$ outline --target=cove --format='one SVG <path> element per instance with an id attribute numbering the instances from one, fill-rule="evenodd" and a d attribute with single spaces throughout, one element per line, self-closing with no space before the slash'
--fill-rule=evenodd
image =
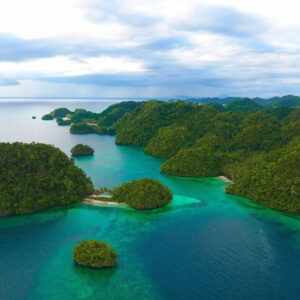
<path id="1" fill-rule="evenodd" d="M 44 142 L 55 145 L 67 153 L 77 143 L 88 144 L 95 149 L 94 157 L 76 159 L 76 164 L 90 176 L 96 187 L 105 186 L 111 188 L 124 182 L 144 177 L 151 177 L 167 184 L 175 195 L 174 203 L 164 208 L 152 211 L 136 211 L 129 208 L 103 207 L 80 204 L 72 206 L 56 208 L 30 215 L 0 219 L 0 299 L 298 299 L 300 292 L 300 218 L 269 210 L 245 199 L 226 194 L 224 190 L 226 183 L 217 178 L 196 179 L 175 177 L 162 174 L 158 168 L 164 160 L 145 155 L 142 149 L 115 145 L 113 136 L 70 135 L 67 127 L 58 127 L 55 122 L 45 122 L 31 119 L 31 115 L 41 116 L 55 108 L 65 106 L 71 109 L 81 107 L 96 111 L 100 111 L 112 103 L 108 101 L 25 101 L 0 102 L 0 141 Z M 116 268 L 107 270 L 82 269 L 74 264 L 71 255 L 73 246 L 80 240 L 91 238 L 108 241 L 120 256 Z"/>

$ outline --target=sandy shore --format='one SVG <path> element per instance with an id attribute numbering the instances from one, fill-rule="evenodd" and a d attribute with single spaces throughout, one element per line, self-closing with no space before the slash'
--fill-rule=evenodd
<path id="1" fill-rule="evenodd" d="M 87 198 L 83 200 L 82 203 L 89 204 L 94 204 L 102 206 L 128 206 L 124 203 L 114 202 L 110 201 L 106 201 L 96 200 Z"/>
<path id="2" fill-rule="evenodd" d="M 218 178 L 219 178 L 225 182 L 233 184 L 234 182 L 228 178 L 224 176 L 218 176 Z"/>

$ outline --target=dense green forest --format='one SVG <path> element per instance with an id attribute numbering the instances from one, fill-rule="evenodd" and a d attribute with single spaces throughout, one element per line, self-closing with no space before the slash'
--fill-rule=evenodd
<path id="1" fill-rule="evenodd" d="M 296 107 L 300 98 L 295 96 L 274 97 L 262 104 L 259 99 L 235 98 L 223 105 L 214 98 L 209 105 L 176 100 L 167 102 L 153 100 L 139 103 L 135 105 L 130 102 L 130 111 L 126 111 L 122 116 L 118 115 L 112 122 L 96 121 L 106 125 L 106 132 L 110 134 L 116 134 L 116 144 L 123 145 L 144 147 L 147 154 L 168 159 L 161 166 L 162 171 L 172 175 L 194 177 L 207 177 L 225 175 L 234 180 L 234 185 L 228 187 L 228 192 L 246 197 L 269 207 L 297 214 L 300 213 L 300 199 L 297 188 L 299 177 L 297 168 L 299 164 L 287 164 L 286 173 L 277 171 L 284 165 L 280 159 L 273 159 L 266 168 L 267 161 L 275 153 L 279 153 L 283 156 L 289 152 L 291 146 L 295 154 L 295 157 L 299 156 L 299 148 L 291 145 L 299 145 L 300 127 L 300 107 Z M 264 184 L 267 175 L 259 171 L 268 168 L 270 181 L 272 176 L 276 185 Z M 111 112 L 115 110 L 116 106 L 106 109 L 102 114 L 103 118 Z M 83 122 L 71 125 L 95 127 Z M 283 190 L 285 191 L 285 197 L 278 196 Z M 241 184 L 249 181 L 249 185 Z M 252 186 L 250 193 L 248 186 Z M 256 184 L 250 185 L 253 180 Z M 122 107 L 120 102 L 117 107 Z M 293 159 L 289 155 L 287 159 Z M 282 178 L 285 173 L 286 179 Z M 254 166 L 249 168 L 244 166 Z"/>
<path id="2" fill-rule="evenodd" d="M 94 268 L 104 268 L 111 267 L 115 265 L 118 257 L 115 251 L 106 243 L 91 239 L 92 240 L 83 241 L 74 246 L 73 254 L 73 258 L 76 263 L 82 266 Z"/>
<path id="3" fill-rule="evenodd" d="M 94 124 L 89 124 L 82 122 L 78 122 L 80 123 L 73 123 L 70 128 L 70 132 L 74 134 L 85 134 L 90 133 L 103 134 L 107 134 L 108 132 L 107 128 L 103 126 L 101 126 Z"/>
<path id="4" fill-rule="evenodd" d="M 214 98 L 201 98 L 185 99 L 184 101 L 192 103 L 197 103 L 208 104 L 215 103 L 223 105 L 233 102 L 247 100 L 251 100 L 257 104 L 264 107 L 295 107 L 300 106 L 300 98 L 299 96 L 289 95 L 285 95 L 287 96 L 277 97 L 273 97 L 268 99 L 258 98 L 251 98 L 253 99 L 238 97 Z"/>
<path id="5" fill-rule="evenodd" d="M 71 121 L 67 119 L 64 119 L 60 117 L 56 118 L 56 121 L 59 126 L 67 126 L 71 125 Z"/>
<path id="6" fill-rule="evenodd" d="M 69 114 L 72 112 L 68 109 L 66 108 L 59 108 L 57 109 L 56 109 L 50 113 L 54 118 L 64 118 Z"/>
<path id="7" fill-rule="evenodd" d="M 13 215 L 24 214 L 33 212 L 51 207 L 75 203 L 81 200 L 93 192 L 92 184 L 83 171 L 74 165 L 73 160 L 57 148 L 50 145 L 41 144 L 5 143 L 0 143 L 0 170 L 0 215 Z"/>
<path id="8" fill-rule="evenodd" d="M 72 156 L 90 156 L 94 154 L 94 149 L 87 145 L 79 144 L 78 144 L 72 148 L 71 151 Z"/>
<path id="9" fill-rule="evenodd" d="M 169 189 L 166 185 L 161 184 L 159 181 L 148 178 L 142 178 L 144 179 L 134 180 L 131 182 L 122 184 L 122 185 L 113 189 L 112 194 L 112 200 L 116 202 L 124 202 L 133 208 L 138 209 L 153 209 L 165 206 L 172 201 L 173 196 Z"/>
<path id="10" fill-rule="evenodd" d="M 272 151 L 260 153 L 241 163 L 227 166 L 226 171 L 231 177 L 235 183 L 227 187 L 228 192 L 242 196 L 274 209 L 296 214 L 300 214 L 300 135 L 284 146 Z"/>
<path id="11" fill-rule="evenodd" d="M 101 128 L 105 128 L 110 126 L 116 122 L 120 118 L 125 114 L 130 112 L 134 110 L 138 106 L 144 102 L 125 101 L 110 106 L 106 109 L 100 113 L 93 112 L 82 109 L 76 109 L 73 112 L 66 108 L 58 108 L 47 114 L 42 117 L 43 120 L 50 120 L 57 119 L 58 125 L 68 125 L 72 123 L 87 123 L 97 125 Z"/>
<path id="12" fill-rule="evenodd" d="M 93 125 L 86 124 L 86 123 L 81 122 L 79 123 L 73 123 L 71 127 L 70 128 L 70 132 L 74 134 L 80 134 L 93 133 Z"/>
<path id="13" fill-rule="evenodd" d="M 110 126 L 112 125 L 120 118 L 125 114 L 132 111 L 138 106 L 142 104 L 141 102 L 130 101 L 126 101 L 124 102 L 118 103 L 110 106 L 102 112 L 100 113 L 98 117 L 97 122 L 100 126 Z"/>
<path id="14" fill-rule="evenodd" d="M 44 115 L 43 115 L 41 119 L 44 120 L 53 120 L 54 118 L 52 114 L 46 114 Z"/>
<path id="15" fill-rule="evenodd" d="M 300 148 L 293 147 L 295 163 L 288 163 L 288 159 L 293 159 L 290 155 L 285 161 L 287 167 L 280 174 L 279 170 L 285 165 L 282 160 L 274 160 L 268 166 L 269 178 L 263 171 L 265 167 L 264 162 L 275 151 L 279 151 L 283 157 L 289 150 L 292 145 L 299 145 L 300 125 L 300 108 L 283 107 L 265 108 L 248 99 L 239 102 L 235 101 L 227 105 L 222 109 L 217 105 L 195 105 L 177 101 L 165 103 L 150 101 L 140 106 L 131 113 L 120 118 L 111 128 L 116 131 L 116 144 L 145 147 L 145 153 L 160 157 L 170 158 L 161 167 L 162 171 L 171 175 L 194 177 L 207 177 L 225 175 L 233 179 L 234 183 L 228 188 L 228 192 L 246 197 L 271 208 L 298 214 L 300 213 L 300 196 L 297 187 L 299 183 L 299 163 L 296 159 L 300 154 Z M 266 184 L 269 179 L 273 184 Z M 245 167 L 248 162 L 250 166 Z"/>

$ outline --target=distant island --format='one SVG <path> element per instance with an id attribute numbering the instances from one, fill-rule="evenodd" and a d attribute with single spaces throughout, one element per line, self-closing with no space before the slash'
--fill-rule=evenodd
<path id="1" fill-rule="evenodd" d="M 106 243 L 98 241 L 92 239 L 90 240 L 81 242 L 74 247 L 73 254 L 73 259 L 78 265 L 93 268 L 104 268 L 113 267 L 116 263 L 118 257 L 115 251 Z"/>
<path id="2" fill-rule="evenodd" d="M 89 112 L 85 110 L 78 109 L 68 114 L 68 119 L 73 120 L 72 127 L 82 132 L 95 133 L 94 128 L 101 126 L 105 126 L 107 134 L 116 135 L 116 144 L 143 147 L 146 154 L 168 159 L 160 166 L 163 172 L 172 175 L 188 177 L 209 177 L 226 176 L 235 183 L 227 186 L 227 192 L 245 197 L 270 208 L 294 214 L 300 214 L 300 192 L 298 188 L 300 175 L 299 160 L 300 136 L 300 116 L 299 97 L 295 96 L 274 97 L 263 103 L 257 98 L 253 99 L 245 98 L 231 98 L 224 104 L 214 98 L 206 105 L 196 101 L 181 101 L 177 100 L 166 102 L 153 100 L 140 102 L 127 101 L 115 104 L 100 113 Z"/>
<path id="3" fill-rule="evenodd" d="M 53 115 L 49 114 L 44 114 L 46 115 L 43 115 L 41 119 L 44 120 L 53 120 L 54 119 Z"/>
<path id="4" fill-rule="evenodd" d="M 0 216 L 27 214 L 52 207 L 65 205 L 79 202 L 87 196 L 93 193 L 93 187 L 92 182 L 88 179 L 83 171 L 77 167 L 69 157 L 60 150 L 50 145 L 35 143 L 30 144 L 16 143 L 0 143 L 0 164 L 1 168 L 0 177 Z"/>
<path id="5" fill-rule="evenodd" d="M 72 156 L 92 156 L 94 153 L 94 149 L 87 145 L 79 144 L 78 144 L 72 148 L 71 151 Z"/>
<path id="6" fill-rule="evenodd" d="M 228 97 L 220 98 L 216 97 L 212 98 L 196 98 L 184 99 L 183 101 L 194 103 L 210 104 L 219 104 L 223 106 L 224 105 L 225 106 L 230 103 L 235 103 L 246 100 L 250 100 L 262 107 L 268 108 L 283 107 L 295 107 L 300 106 L 300 98 L 299 96 L 291 95 L 285 95 L 287 96 L 277 97 L 272 97 L 267 99 L 258 97 L 254 98 L 234 97 Z"/>
<path id="7" fill-rule="evenodd" d="M 58 125 L 59 126 L 68 126 L 72 124 L 70 120 L 61 118 L 62 117 L 58 117 L 57 119 L 56 117 L 56 121 Z"/>

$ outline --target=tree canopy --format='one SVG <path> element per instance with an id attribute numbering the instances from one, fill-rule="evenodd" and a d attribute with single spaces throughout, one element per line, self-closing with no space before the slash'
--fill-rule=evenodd
<path id="1" fill-rule="evenodd" d="M 192 135 L 186 127 L 172 125 L 170 126 L 163 127 L 159 129 L 152 139 L 150 139 L 146 146 L 145 153 L 148 154 L 159 157 L 168 158 L 176 154 L 181 148 L 186 147 L 191 144 L 192 139 Z"/>
<path id="2" fill-rule="evenodd" d="M 90 156 L 94 154 L 94 149 L 87 145 L 79 144 L 78 144 L 72 148 L 71 151 L 72 156 Z"/>
<path id="3" fill-rule="evenodd" d="M 295 214 L 300 214 L 300 137 L 297 137 L 288 144 L 276 150 L 266 153 L 262 153 L 251 158 L 243 162 L 233 165 L 227 167 L 227 171 L 235 183 L 227 187 L 228 192 L 242 196 L 266 206 L 277 210 L 284 211 Z"/>
<path id="4" fill-rule="evenodd" d="M 53 115 L 49 114 L 44 114 L 46 115 L 43 115 L 41 119 L 44 120 L 53 120 L 54 119 Z"/>
<path id="5" fill-rule="evenodd" d="M 297 139 L 300 135 L 300 108 L 296 107 L 300 98 L 293 96 L 284 97 L 276 97 L 266 100 L 258 98 L 252 99 L 231 97 L 223 99 L 213 98 L 204 99 L 211 105 L 205 105 L 194 99 L 189 102 L 176 101 L 166 102 L 153 100 L 144 102 L 139 102 L 137 106 L 131 102 L 118 103 L 106 109 L 98 119 L 98 124 L 104 128 L 95 130 L 98 126 L 87 124 L 72 124 L 80 128 L 77 133 L 84 133 L 100 131 L 104 133 L 115 134 L 117 144 L 123 145 L 144 147 L 146 153 L 158 157 L 169 158 L 161 166 L 162 171 L 166 173 L 179 176 L 200 177 L 226 175 L 234 179 L 236 187 L 229 191 L 238 195 L 248 195 L 247 197 L 267 206 L 275 208 L 279 202 L 277 195 L 280 188 L 265 185 L 264 190 L 270 202 L 261 199 L 258 185 L 252 192 L 257 193 L 256 197 L 246 191 L 246 186 L 239 186 L 238 181 L 250 176 L 259 183 L 264 179 L 263 172 L 250 173 L 244 166 L 261 157 L 267 158 L 267 153 L 275 153 L 281 149 L 283 157 L 288 149 L 287 145 L 292 142 L 299 143 Z M 279 160 L 274 160 L 270 166 L 270 174 L 276 174 L 276 165 L 280 165 Z M 297 211 L 294 200 L 289 209 L 281 205 L 285 211 Z M 288 182 L 292 182 L 293 171 L 285 173 Z M 258 162 L 255 167 L 264 169 L 264 164 Z M 243 172 L 244 176 L 234 176 Z M 277 177 L 283 182 L 283 177 Z M 288 169 L 292 166 L 288 164 Z M 119 113 L 120 109 L 123 113 Z"/>
<path id="6" fill-rule="evenodd" d="M 69 109 L 65 108 L 60 108 L 53 110 L 50 114 L 55 118 L 65 118 L 68 114 L 72 113 Z"/>
<path id="7" fill-rule="evenodd" d="M 106 243 L 91 239 L 89 240 L 80 242 L 74 247 L 73 252 L 73 258 L 76 263 L 82 266 L 94 268 L 102 268 L 113 267 L 116 263 L 117 259 L 117 255 L 115 251 Z"/>
<path id="8" fill-rule="evenodd" d="M 228 111 L 232 111 L 249 112 L 255 112 L 262 109 L 263 108 L 252 100 L 247 98 L 246 99 L 235 101 L 233 101 L 225 105 L 225 109 Z"/>
<path id="9" fill-rule="evenodd" d="M 93 189 L 91 181 L 86 177 L 85 173 L 74 164 L 73 160 L 57 148 L 50 145 L 41 144 L 5 143 L 0 143 L 0 210 L 0 215 L 14 215 L 30 213 L 51 207 L 65 205 L 80 201 L 88 195 L 92 193 Z"/>
<path id="10" fill-rule="evenodd" d="M 167 186 L 160 183 L 159 181 L 148 178 L 138 180 L 134 180 L 129 183 L 125 183 L 120 186 L 113 189 L 113 200 L 117 202 L 124 202 L 130 206 L 136 209 L 152 209 L 162 207 L 170 203 L 173 197 L 172 194 Z"/>
<path id="11" fill-rule="evenodd" d="M 212 177 L 220 175 L 222 171 L 221 166 L 220 155 L 215 152 L 211 152 L 209 148 L 202 147 L 200 148 L 193 148 L 182 150 L 172 157 L 167 161 L 161 165 L 161 170 L 169 174 L 187 177 Z"/>
<path id="12" fill-rule="evenodd" d="M 80 134 L 93 133 L 93 126 L 87 124 L 82 122 L 78 122 L 80 123 L 75 123 L 71 125 L 70 130 L 71 133 L 74 134 Z"/>
<path id="13" fill-rule="evenodd" d="M 57 124 L 60 126 L 67 126 L 71 125 L 71 121 L 67 119 L 65 120 L 60 117 L 59 116 L 56 120 Z"/>
<path id="14" fill-rule="evenodd" d="M 247 197 L 266 206 L 290 212 L 298 212 L 296 201 L 287 200 L 287 196 L 279 199 L 280 190 L 286 190 L 282 187 L 287 181 L 294 192 L 295 186 L 293 176 L 297 177 L 292 169 L 292 164 L 287 164 L 287 173 L 283 172 L 286 178 L 278 176 L 276 185 L 263 184 L 263 188 L 253 184 L 252 193 L 246 186 L 247 181 L 261 183 L 266 177 L 263 172 L 265 167 L 263 163 L 255 164 L 255 172 L 248 171 L 244 164 L 253 162 L 254 157 L 261 157 L 280 148 L 284 157 L 284 151 L 288 151 L 285 146 L 300 135 L 300 108 L 278 107 L 264 108 L 250 99 L 245 99 L 241 101 L 234 101 L 225 106 L 225 111 L 218 105 L 211 106 L 190 104 L 183 104 L 177 101 L 169 103 L 163 103 L 155 101 L 150 101 L 141 105 L 131 113 L 124 116 L 112 126 L 117 136 L 115 143 L 136 146 L 144 146 L 146 154 L 169 158 L 161 167 L 162 171 L 169 174 L 181 176 L 200 177 L 227 175 L 234 179 L 235 184 L 228 188 L 230 192 Z M 284 166 L 279 160 L 275 160 L 269 166 L 269 181 Z M 238 177 L 234 174 L 244 174 Z M 300 140 L 295 140 L 296 145 Z M 246 184 L 239 183 L 240 180 Z"/>

